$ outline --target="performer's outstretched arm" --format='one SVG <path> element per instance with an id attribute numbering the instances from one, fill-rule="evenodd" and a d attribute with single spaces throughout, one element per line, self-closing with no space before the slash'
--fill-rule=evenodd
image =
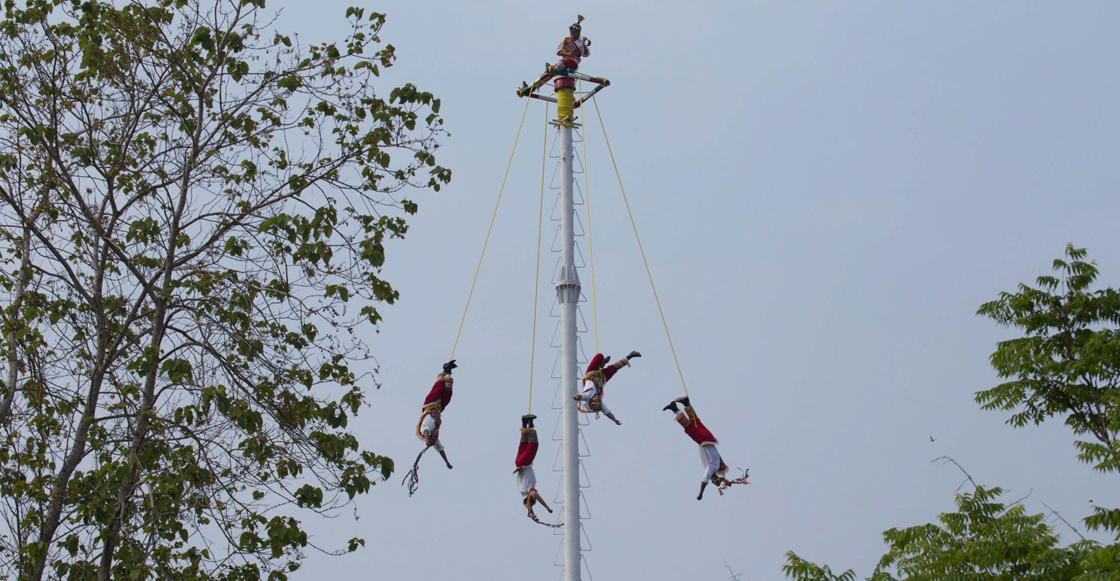
<path id="1" fill-rule="evenodd" d="M 432 437 L 431 433 L 425 429 L 422 433 L 428 446 L 436 448 L 436 449 L 444 461 L 448 469 L 453 469 L 453 467 L 449 461 L 443 447 L 437 437 Z"/>
<path id="2" fill-rule="evenodd" d="M 552 513 L 553 511 L 538 492 L 534 491 L 533 494 L 537 502 L 538 502 L 547 509 L 549 513 Z"/>
<path id="3" fill-rule="evenodd" d="M 444 461 L 448 469 L 453 469 L 453 467 L 449 461 L 446 454 L 444 450 L 437 450 Z"/>
<path id="4" fill-rule="evenodd" d="M 604 403 L 600 400 L 600 411 L 610 419 L 617 425 L 621 425 L 621 422 L 614 415 Z M 583 392 L 574 395 L 572 400 L 578 401 L 590 401 L 593 396 L 592 393 L 592 389 L 589 388 Z"/>

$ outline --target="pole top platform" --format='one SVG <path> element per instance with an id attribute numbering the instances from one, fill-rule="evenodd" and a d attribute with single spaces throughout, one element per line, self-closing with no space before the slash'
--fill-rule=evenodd
<path id="1" fill-rule="evenodd" d="M 602 90 L 611 85 L 609 79 L 584 74 L 569 69 L 553 72 L 551 65 L 545 74 L 533 84 L 524 83 L 517 91 L 518 97 L 528 97 L 554 103 L 558 102 L 556 97 L 543 95 L 539 91 L 550 81 L 554 81 L 554 87 L 557 91 L 565 89 L 569 90 L 574 89 L 576 80 L 586 81 L 596 86 L 574 102 L 574 108 L 578 108 L 589 99 Z"/>

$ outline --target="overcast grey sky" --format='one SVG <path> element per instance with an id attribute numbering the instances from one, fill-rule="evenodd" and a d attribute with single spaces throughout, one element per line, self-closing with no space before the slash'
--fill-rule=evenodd
<path id="1" fill-rule="evenodd" d="M 455 172 L 450 188 L 415 195 L 420 207 L 407 240 L 391 245 L 385 273 L 402 294 L 371 343 L 379 359 L 381 388 L 356 430 L 369 448 L 398 460 L 399 472 L 360 501 L 356 514 L 312 526 L 320 543 L 363 535 L 368 547 L 344 559 L 311 558 L 301 576 L 319 578 L 552 579 L 559 537 L 525 519 L 512 474 L 519 416 L 526 408 L 537 204 L 543 130 L 542 103 L 533 102 L 459 349 L 456 394 L 442 429 L 453 472 L 426 456 L 420 492 L 412 499 L 397 485 L 421 445 L 412 434 L 420 404 L 451 345 L 523 105 L 513 88 L 538 74 L 577 13 L 585 14 L 584 34 L 595 42 L 581 70 L 613 80 L 599 100 L 693 398 L 730 466 L 751 467 L 753 485 L 694 501 L 700 469 L 695 446 L 660 408 L 681 389 L 596 121 L 588 137 L 601 346 L 616 358 L 635 348 L 645 356 L 612 380 L 608 401 L 624 425 L 600 421 L 588 427 L 590 573 L 597 579 L 726 579 L 725 561 L 754 581 L 780 579 L 785 551 L 865 574 L 883 551 L 881 530 L 928 522 L 951 507 L 962 474 L 929 461 L 950 454 L 984 484 L 1004 486 L 1038 513 L 1044 501 L 1074 521 L 1091 513 L 1090 503 L 1120 506 L 1116 482 L 1077 463 L 1070 434 L 1060 423 L 1013 431 L 1000 414 L 979 412 L 971 395 L 997 382 L 986 358 L 1010 332 L 974 315 L 979 304 L 1044 272 L 1068 241 L 1089 248 L 1107 286 L 1120 286 L 1120 162 L 1120 46 L 1116 34 L 1120 3 L 999 1 L 709 2 L 438 2 L 390 0 L 366 5 L 390 16 L 382 38 L 398 47 L 399 60 L 384 84 L 412 81 L 440 96 L 450 136 L 438 158 Z M 554 421 L 549 277 L 555 257 L 544 256 L 535 402 L 544 439 L 536 468 L 545 497 L 556 496 Z M 341 38 L 346 1 L 281 2 L 281 26 L 298 30 L 304 42 Z"/>

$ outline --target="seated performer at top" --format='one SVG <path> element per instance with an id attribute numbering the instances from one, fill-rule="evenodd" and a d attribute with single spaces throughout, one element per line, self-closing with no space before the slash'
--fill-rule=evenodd
<path id="1" fill-rule="evenodd" d="M 441 456 L 449 469 L 453 468 L 448 459 L 443 446 L 439 439 L 439 432 L 442 422 L 442 413 L 449 403 L 453 393 L 453 383 L 452 370 L 457 367 L 456 362 L 452 360 L 443 365 L 443 372 L 438 375 L 436 381 L 425 400 L 421 416 L 416 428 L 417 437 L 428 446 L 434 447 Z"/>
<path id="2" fill-rule="evenodd" d="M 732 484 L 726 477 L 728 470 L 719 453 L 717 447 L 718 441 L 699 419 L 686 396 L 675 399 L 662 409 L 676 413 L 675 419 L 684 429 L 687 435 L 698 444 L 701 462 L 705 470 L 697 500 L 701 500 L 709 481 L 722 489 Z M 679 410 L 678 404 L 684 406 L 684 411 Z"/>
<path id="3" fill-rule="evenodd" d="M 556 74 L 566 71 L 576 71 L 582 58 L 590 55 L 591 40 L 581 36 L 581 23 L 585 18 L 581 15 L 577 15 L 577 22 L 571 25 L 569 29 L 570 34 L 562 40 L 557 49 L 557 56 L 562 58 L 554 65 L 545 64 L 545 71 L 531 87 L 525 82 L 517 93 L 522 96 L 526 96 L 542 86 Z"/>
<path id="4" fill-rule="evenodd" d="M 532 465 L 539 447 L 537 435 L 533 423 L 537 416 L 530 414 L 522 416 L 522 425 L 518 450 L 515 460 L 517 484 L 522 497 L 522 503 L 528 512 L 527 516 L 536 522 L 540 522 L 534 512 L 533 507 L 538 501 L 549 513 L 553 512 L 536 489 L 536 478 Z"/>
<path id="5" fill-rule="evenodd" d="M 622 424 L 603 402 L 603 390 L 606 383 L 624 366 L 630 366 L 630 360 L 642 356 L 638 351 L 631 351 L 628 355 L 607 366 L 610 358 L 598 352 L 592 359 L 583 378 L 583 391 L 573 397 L 580 409 L 586 413 L 603 413 L 618 425 Z"/>

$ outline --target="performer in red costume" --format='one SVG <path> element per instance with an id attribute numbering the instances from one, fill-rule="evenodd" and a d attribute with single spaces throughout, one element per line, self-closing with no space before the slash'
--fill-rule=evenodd
<path id="1" fill-rule="evenodd" d="M 675 420 L 681 425 L 688 436 L 699 445 L 701 462 L 705 470 L 697 500 L 701 500 L 709 481 L 722 489 L 731 484 L 726 477 L 728 470 L 717 449 L 718 441 L 714 436 L 699 419 L 686 396 L 675 399 L 662 409 L 676 413 Z M 678 403 L 685 408 L 682 412 L 678 407 Z"/>
<path id="2" fill-rule="evenodd" d="M 436 381 L 426 398 L 422 410 L 422 414 L 417 424 L 416 431 L 417 437 L 424 442 L 427 446 L 434 447 L 443 459 L 448 469 L 453 468 L 448 459 L 443 446 L 439 439 L 439 432 L 442 422 L 442 413 L 450 403 L 453 393 L 453 383 L 452 370 L 457 367 L 454 359 L 443 365 L 443 372 L 438 375 Z"/>
<path id="3" fill-rule="evenodd" d="M 528 512 L 527 516 L 536 522 L 540 522 L 534 512 L 533 507 L 538 501 L 549 513 L 553 512 L 536 489 L 536 478 L 532 465 L 539 447 L 537 435 L 533 423 L 537 416 L 530 414 L 522 416 L 522 425 L 518 450 L 515 460 L 517 484 L 522 497 L 522 503 Z"/>
<path id="4" fill-rule="evenodd" d="M 577 22 L 571 25 L 569 29 L 569 36 L 564 38 L 558 46 L 556 55 L 562 57 L 556 64 L 549 67 L 549 72 L 554 73 L 569 69 L 573 71 L 577 70 L 582 58 L 590 55 L 591 40 L 581 36 L 581 24 L 584 19 L 583 15 L 577 15 Z"/>
<path id="5" fill-rule="evenodd" d="M 441 412 L 445 410 L 449 404 L 453 394 L 453 381 L 452 372 L 457 366 L 455 360 L 451 360 L 443 365 L 443 372 L 439 374 L 424 402 L 424 408 L 438 404 L 438 408 Z"/>
<path id="6" fill-rule="evenodd" d="M 569 36 L 564 38 L 558 46 L 556 55 L 562 58 L 554 65 L 545 64 L 545 71 L 531 87 L 525 82 L 517 93 L 524 97 L 543 85 L 556 74 L 565 71 L 576 71 L 583 57 L 589 56 L 591 40 L 581 36 L 581 23 L 585 18 L 581 15 L 577 15 L 577 22 L 571 25 L 569 29 Z"/>
<path id="7" fill-rule="evenodd" d="M 590 362 L 586 374 L 583 378 L 583 391 L 573 397 L 581 411 L 588 413 L 603 413 L 618 425 L 622 424 L 606 406 L 603 402 L 603 390 L 606 383 L 624 366 L 630 366 L 630 360 L 642 356 L 638 351 L 631 351 L 628 355 L 609 365 L 610 357 L 597 353 Z"/>

